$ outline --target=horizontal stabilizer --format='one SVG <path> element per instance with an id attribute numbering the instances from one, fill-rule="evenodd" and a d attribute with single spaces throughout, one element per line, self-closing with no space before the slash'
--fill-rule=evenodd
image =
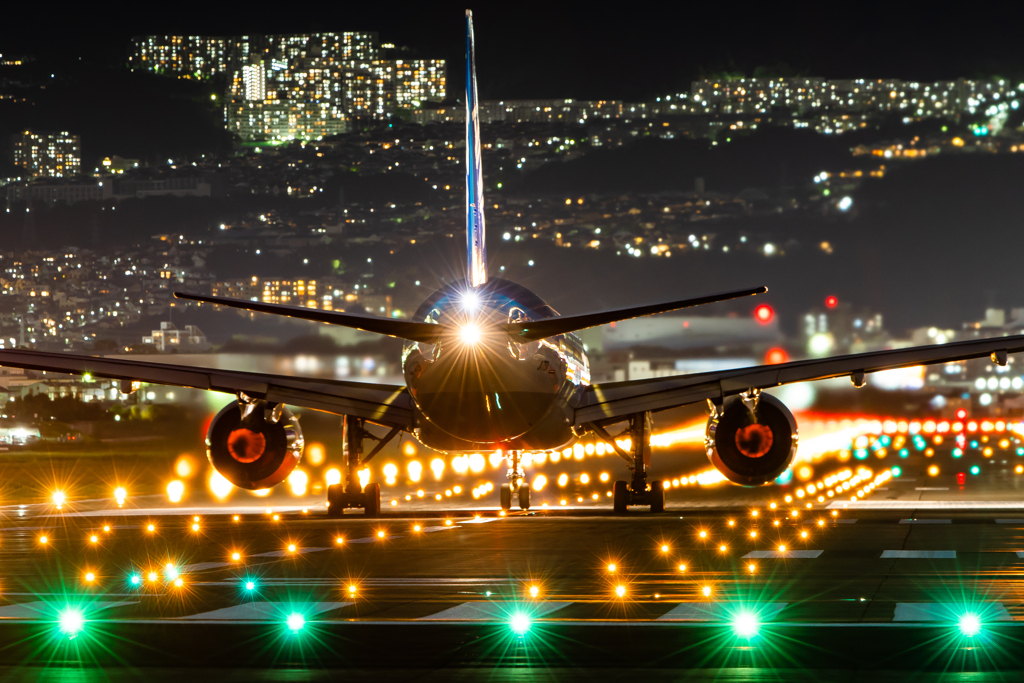
<path id="1" fill-rule="evenodd" d="M 506 325 L 509 336 L 519 341 L 532 341 L 614 322 L 711 303 L 759 294 L 767 292 L 766 286 L 676 301 L 580 315 L 558 317 L 520 323 L 510 323 Z"/>
<path id="2" fill-rule="evenodd" d="M 271 304 L 211 296 L 206 296 L 175 292 L 176 298 L 249 310 L 332 324 L 367 331 L 417 342 L 437 343 L 443 335 L 449 331 L 447 326 L 435 324 L 391 319 L 374 316 L 348 313 L 277 304 Z"/>

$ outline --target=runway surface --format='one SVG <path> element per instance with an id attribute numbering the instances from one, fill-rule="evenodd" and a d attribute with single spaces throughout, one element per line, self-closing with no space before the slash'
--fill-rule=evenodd
<path id="1" fill-rule="evenodd" d="M 179 666 L 274 671 L 344 668 L 380 680 L 473 679 L 474 667 L 485 667 L 493 680 L 568 680 L 599 668 L 690 671 L 697 681 L 714 669 L 714 680 L 844 680 L 900 678 L 979 671 L 999 676 L 1024 667 L 1024 499 L 1017 478 L 993 470 L 958 486 L 953 476 L 893 478 L 857 502 L 834 498 L 811 507 L 782 502 L 779 489 L 733 493 L 733 488 L 685 501 L 677 491 L 663 515 L 638 509 L 618 518 L 601 506 L 567 506 L 501 516 L 494 508 L 407 509 L 375 519 L 354 516 L 329 521 L 320 507 L 279 500 L 176 508 L 145 497 L 120 510 L 111 500 L 80 501 L 59 513 L 47 505 L 6 505 L 0 532 L 0 667 L 9 680 L 73 668 L 87 677 L 110 666 L 143 667 L 151 680 L 182 676 Z M 245 680 L 279 680 L 264 671 Z"/>

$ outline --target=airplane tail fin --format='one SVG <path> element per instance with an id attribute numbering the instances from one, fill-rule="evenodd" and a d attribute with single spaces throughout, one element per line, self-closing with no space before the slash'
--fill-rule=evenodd
<path id="1" fill-rule="evenodd" d="M 468 265 L 468 279 L 473 288 L 487 283 L 484 208 L 477 84 L 476 79 L 474 34 L 471 10 L 466 10 L 467 43 L 466 48 L 466 202 Z"/>

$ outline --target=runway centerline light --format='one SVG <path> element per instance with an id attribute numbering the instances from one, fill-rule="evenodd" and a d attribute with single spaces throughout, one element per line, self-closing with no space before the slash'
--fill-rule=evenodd
<path id="1" fill-rule="evenodd" d="M 616 587 L 615 592 L 617 597 L 621 598 L 625 596 L 626 592 L 626 587 L 620 584 Z"/>
<path id="2" fill-rule="evenodd" d="M 521 613 L 515 613 L 511 618 L 509 624 L 512 631 L 519 636 L 525 635 L 529 630 L 531 625 L 531 621 L 528 615 Z"/>
<path id="3" fill-rule="evenodd" d="M 287 618 L 287 626 L 294 634 L 301 630 L 305 624 L 305 620 L 302 614 L 292 613 Z"/>
<path id="4" fill-rule="evenodd" d="M 749 612 L 741 612 L 733 617 L 733 629 L 736 635 L 745 638 L 751 638 L 757 635 L 759 626 L 758 620 L 756 615 Z"/>
<path id="5" fill-rule="evenodd" d="M 978 634 L 981 629 L 981 622 L 978 616 L 972 613 L 966 613 L 961 616 L 958 623 L 959 629 L 962 634 L 967 637 L 972 637 Z"/>
<path id="6" fill-rule="evenodd" d="M 68 636 L 69 639 L 73 639 L 83 630 L 85 621 L 83 614 L 77 609 L 69 608 L 62 611 L 59 615 L 59 626 L 60 632 Z"/>

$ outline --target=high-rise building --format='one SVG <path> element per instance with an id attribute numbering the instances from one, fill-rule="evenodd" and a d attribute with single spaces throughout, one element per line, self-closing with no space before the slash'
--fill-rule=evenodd
<path id="1" fill-rule="evenodd" d="M 80 136 L 66 132 L 44 133 L 34 133 L 28 129 L 12 136 L 13 163 L 26 170 L 28 175 L 34 178 L 57 178 L 78 176 L 81 171 L 81 145 Z"/>
<path id="2" fill-rule="evenodd" d="M 246 140 L 268 140 L 313 139 L 346 131 L 350 117 L 386 118 L 397 110 L 417 108 L 428 102 L 444 100 L 446 89 L 446 66 L 444 60 L 382 60 L 381 47 L 376 32 L 328 32 L 307 34 L 249 35 L 226 38 L 205 38 L 193 36 L 148 36 L 133 39 L 130 67 L 183 77 L 204 77 L 218 72 L 228 75 L 228 91 L 225 100 L 226 127 Z"/>

